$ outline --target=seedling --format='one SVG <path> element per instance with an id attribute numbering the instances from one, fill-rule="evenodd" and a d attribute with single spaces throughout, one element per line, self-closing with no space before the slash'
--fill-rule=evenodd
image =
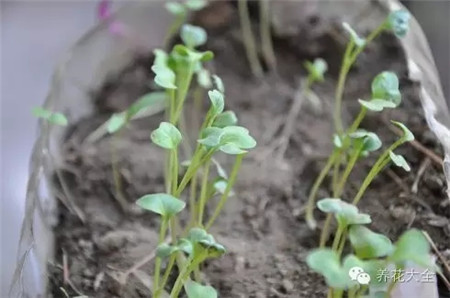
<path id="1" fill-rule="evenodd" d="M 190 25 L 184 25 L 181 30 L 182 45 L 175 45 L 171 52 L 167 53 L 162 50 L 155 50 L 155 60 L 151 70 L 155 73 L 155 83 L 165 90 L 167 122 L 163 122 L 151 134 L 151 142 L 167 151 L 165 170 L 166 193 L 147 195 L 138 200 L 138 206 L 161 215 L 161 224 L 157 257 L 155 263 L 153 290 L 153 297 L 158 298 L 164 290 L 174 266 L 178 267 L 179 276 L 172 288 L 170 296 L 176 298 L 184 287 L 188 297 L 201 297 L 210 298 L 217 297 L 217 293 L 212 287 L 202 285 L 198 279 L 194 282 L 190 280 L 191 273 L 198 272 L 200 264 L 209 258 L 221 256 L 226 250 L 206 232 L 215 222 L 231 193 L 243 158 L 248 150 L 256 146 L 256 142 L 245 127 L 237 126 L 237 116 L 231 111 L 224 111 L 225 101 L 223 82 L 216 76 L 210 76 L 216 88 L 208 91 L 210 106 L 201 125 L 196 147 L 188 161 L 180 164 L 178 148 L 185 140 L 183 132 L 180 128 L 180 119 L 193 76 L 199 69 L 203 69 L 201 63 L 213 58 L 212 52 L 199 52 L 195 48 L 206 43 L 206 33 L 203 29 Z M 184 207 L 183 192 L 190 183 L 189 203 L 190 221 L 185 228 L 181 228 L 177 215 Z M 234 165 L 229 176 L 213 158 L 217 151 L 236 156 Z M 205 213 L 210 197 L 220 193 L 220 198 L 210 217 L 206 218 Z M 209 176 L 211 163 L 215 164 L 219 177 L 211 181 Z M 160 277 L 162 259 L 168 259 L 164 274 Z M 169 228 L 171 239 L 170 244 L 162 243 Z M 180 170 L 184 164 L 186 170 L 179 181 Z M 201 176 L 201 181 L 197 182 L 197 176 Z M 197 192 L 198 185 L 201 190 Z"/>
<path id="2" fill-rule="evenodd" d="M 349 298 L 357 298 L 367 294 L 371 297 L 390 297 L 390 293 L 400 278 L 394 276 L 390 279 L 375 279 L 379 273 L 388 271 L 399 272 L 409 262 L 434 271 L 439 270 L 430 258 L 430 247 L 422 232 L 414 229 L 407 231 L 401 236 L 395 245 L 386 236 L 372 231 L 363 225 L 371 223 L 370 216 L 359 212 L 358 208 L 339 199 L 327 199 L 318 202 L 318 208 L 327 213 L 334 214 L 338 223 L 338 228 L 331 248 L 320 248 L 313 251 L 309 254 L 306 261 L 310 268 L 324 276 L 326 283 L 330 287 L 328 297 L 335 298 L 342 298 L 346 289 Z M 341 262 L 341 256 L 347 239 L 349 240 L 353 253 L 348 254 Z"/>
<path id="3" fill-rule="evenodd" d="M 64 114 L 63 114 L 59 112 L 53 112 L 44 108 L 40 107 L 36 107 L 32 110 L 32 114 L 36 117 L 43 119 L 44 119 L 49 123 L 54 125 L 63 126 L 67 126 L 68 122 L 68 121 Z"/>

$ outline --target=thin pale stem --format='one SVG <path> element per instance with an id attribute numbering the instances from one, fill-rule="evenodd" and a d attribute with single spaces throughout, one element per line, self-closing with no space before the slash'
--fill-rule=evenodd
<path id="1" fill-rule="evenodd" d="M 334 240 L 332 244 L 332 250 L 336 252 L 338 251 L 338 247 L 340 243 L 341 237 L 344 231 L 345 227 L 341 225 L 339 225 L 336 233 L 335 236 Z"/>
<path id="2" fill-rule="evenodd" d="M 117 143 L 119 138 L 119 135 L 120 131 L 116 133 L 116 134 L 112 136 L 111 153 L 111 160 L 113 176 L 115 191 L 115 197 L 120 206 L 123 211 L 127 211 L 127 202 L 123 193 L 121 176 L 119 166 L 117 147 Z"/>
<path id="3" fill-rule="evenodd" d="M 270 29 L 270 7 L 269 0 L 260 0 L 259 4 L 260 20 L 260 34 L 262 46 L 262 52 L 265 59 L 267 63 L 272 69 L 276 68 L 276 59 L 273 46 L 271 34 Z"/>
<path id="4" fill-rule="evenodd" d="M 178 153 L 176 148 L 172 150 L 171 149 L 172 159 L 171 157 L 172 163 L 171 167 L 172 172 L 171 177 L 171 194 L 175 194 L 178 184 Z"/>
<path id="5" fill-rule="evenodd" d="M 209 230 L 214 223 L 217 218 L 222 210 L 227 200 L 233 186 L 236 180 L 238 172 L 240 168 L 243 159 L 245 155 L 245 153 L 236 156 L 236 159 L 229 178 L 227 182 L 227 185 L 224 192 L 221 197 L 217 206 L 208 222 L 205 227 L 206 230 Z"/>
<path id="6" fill-rule="evenodd" d="M 155 289 L 154 293 L 156 293 L 156 291 L 159 287 L 160 272 L 161 266 L 161 258 L 157 257 L 156 256 L 155 263 L 154 277 L 153 288 Z M 158 244 L 159 245 L 163 243 L 165 238 L 168 225 L 168 219 L 163 217 L 161 220 L 161 224 L 160 228 Z"/>
<path id="7" fill-rule="evenodd" d="M 174 254 L 170 256 L 168 264 L 166 268 L 160 285 L 157 291 L 154 296 L 156 296 L 153 298 L 159 298 L 162 291 L 167 283 L 169 277 L 175 263 L 176 259 L 176 255 Z"/>
<path id="8" fill-rule="evenodd" d="M 338 255 L 341 256 L 344 248 L 345 246 L 346 241 L 348 232 L 348 229 L 345 229 L 341 237 L 340 243 L 337 250 Z"/>
<path id="9" fill-rule="evenodd" d="M 190 188 L 189 204 L 190 210 L 190 222 L 188 226 L 188 230 L 194 225 L 198 215 L 197 214 L 197 204 L 196 200 L 197 192 L 197 187 L 198 175 L 194 174 L 191 181 Z"/>
<path id="10" fill-rule="evenodd" d="M 306 208 L 306 221 L 309 227 L 313 229 L 315 229 L 316 225 L 317 225 L 313 214 L 317 193 L 321 184 L 333 165 L 336 157 L 336 151 L 334 151 L 330 156 L 326 164 L 315 181 L 311 190 L 310 194 L 308 198 L 308 202 Z"/>
<path id="11" fill-rule="evenodd" d="M 373 180 L 389 161 L 390 160 L 388 156 L 390 151 L 392 151 L 396 148 L 403 143 L 403 142 L 402 138 L 394 143 L 386 150 L 383 153 L 377 160 L 367 175 L 362 184 L 358 192 L 355 196 L 352 202 L 353 205 L 357 205 L 363 196 L 368 187 L 371 183 Z"/>
<path id="12" fill-rule="evenodd" d="M 331 213 L 328 213 L 326 217 L 326 219 L 323 225 L 323 228 L 321 233 L 319 247 L 321 248 L 325 247 L 326 242 L 328 239 L 329 232 L 330 226 L 333 216 Z"/>
<path id="13" fill-rule="evenodd" d="M 192 80 L 193 74 L 193 70 L 194 66 L 192 62 L 189 62 L 187 73 L 186 75 L 182 74 L 178 89 L 176 100 L 176 106 L 173 117 L 173 124 L 177 123 L 180 117 L 189 88 L 190 85 Z"/>
<path id="14" fill-rule="evenodd" d="M 203 217 L 207 198 L 208 186 L 208 180 L 210 165 L 210 161 L 212 160 L 208 160 L 205 164 L 203 174 L 201 188 L 200 199 L 198 205 L 197 214 L 198 212 L 198 223 L 197 221 L 198 226 L 202 226 L 203 222 Z"/>
<path id="15" fill-rule="evenodd" d="M 250 65 L 253 75 L 259 78 L 263 77 L 263 70 L 261 65 L 259 61 L 256 46 L 255 39 L 253 35 L 251 27 L 251 23 L 248 10 L 248 5 L 247 0 L 238 0 L 238 6 L 239 14 L 244 45 L 245 47 L 247 58 L 249 61 Z"/>
<path id="16" fill-rule="evenodd" d="M 200 255 L 190 262 L 187 262 L 177 278 L 170 294 L 170 298 L 178 298 L 183 286 L 191 273 L 204 259 L 204 255 Z"/>
<path id="17" fill-rule="evenodd" d="M 344 171 L 339 182 L 338 183 L 336 193 L 333 197 L 339 197 L 341 196 L 346 183 L 349 176 L 352 171 L 361 152 L 362 147 L 363 143 L 359 148 L 355 148 L 355 149 Z"/>

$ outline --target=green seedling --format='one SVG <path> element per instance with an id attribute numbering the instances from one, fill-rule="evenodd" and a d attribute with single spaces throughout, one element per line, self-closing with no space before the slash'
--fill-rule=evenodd
<path id="1" fill-rule="evenodd" d="M 329 172 L 333 169 L 332 189 L 334 197 L 340 197 L 347 181 L 349 175 L 360 157 L 367 156 L 369 152 L 379 149 L 381 142 L 375 134 L 359 130 L 359 126 L 366 115 L 368 111 L 375 112 L 380 112 L 388 108 L 396 108 L 401 102 L 401 95 L 399 89 L 399 82 L 397 77 L 393 72 L 385 71 L 377 75 L 373 80 L 371 86 L 371 100 L 365 100 L 360 99 L 361 109 L 351 125 L 344 134 L 335 134 L 333 138 L 334 149 L 327 162 L 314 183 L 309 196 L 306 214 L 306 219 L 309 226 L 314 229 L 316 225 L 313 215 L 315 197 L 322 183 Z M 348 162 L 342 173 L 340 169 L 344 156 L 348 157 Z M 401 140 L 403 141 L 412 137 L 409 134 L 408 137 Z M 368 145 L 372 145 L 371 148 L 363 148 Z M 384 159 L 390 152 L 385 152 Z M 373 145 L 377 145 L 374 149 Z"/>
<path id="2" fill-rule="evenodd" d="M 175 18 L 169 28 L 164 41 L 165 48 L 168 46 L 170 41 L 173 36 L 177 34 L 177 33 L 185 22 L 190 11 L 198 11 L 202 9 L 208 5 L 208 0 L 187 0 L 182 3 L 173 1 L 166 3 L 166 8 Z"/>
<path id="3" fill-rule="evenodd" d="M 181 30 L 181 39 L 184 44 L 175 45 L 170 53 L 155 49 L 155 58 L 152 70 L 155 74 L 154 82 L 166 93 L 166 121 L 161 123 L 150 135 L 152 142 L 166 151 L 165 173 L 166 193 L 146 195 L 136 203 L 143 208 L 161 215 L 161 226 L 154 273 L 153 298 L 159 298 L 166 288 L 170 274 L 177 265 L 179 274 L 170 292 L 170 297 L 177 298 L 184 288 L 188 297 L 217 297 L 216 291 L 210 286 L 200 284 L 199 265 L 207 259 L 221 256 L 226 250 L 207 232 L 214 223 L 231 194 L 243 158 L 248 151 L 256 146 L 256 142 L 246 128 L 237 125 L 237 116 L 231 111 L 225 111 L 225 98 L 223 82 L 216 76 L 205 75 L 202 63 L 213 58 L 212 52 L 201 52 L 195 49 L 206 42 L 206 33 L 203 29 L 190 25 L 184 25 Z M 202 75 L 202 87 L 213 87 L 208 92 L 210 106 L 200 127 L 195 148 L 187 161 L 179 163 L 179 147 L 188 140 L 180 126 L 185 103 L 195 74 L 199 80 Z M 237 156 L 229 176 L 213 157 L 218 152 Z M 190 213 L 189 221 L 184 228 L 179 225 L 178 213 L 185 207 L 184 198 L 184 190 L 190 185 L 188 209 Z M 217 195 L 220 197 L 210 216 L 205 217 L 205 211 L 212 197 Z M 215 165 L 218 177 L 210 179 L 211 165 Z M 167 230 L 170 230 L 170 244 L 163 243 Z M 162 260 L 167 260 L 164 273 L 161 278 Z M 190 280 L 192 272 L 195 277 L 195 282 Z"/>
<path id="4" fill-rule="evenodd" d="M 62 126 L 66 126 L 68 125 L 68 121 L 65 115 L 59 112 L 53 112 L 41 107 L 37 107 L 33 108 L 32 113 L 35 117 L 39 118 L 44 119 L 49 123 L 55 125 Z"/>
<path id="5" fill-rule="evenodd" d="M 354 298 L 364 296 L 367 292 L 371 298 L 377 293 L 381 293 L 381 297 L 388 297 L 398 280 L 394 276 L 392 280 L 375 279 L 379 272 L 385 272 L 390 269 L 393 273 L 405 267 L 408 261 L 425 268 L 432 270 L 438 270 L 430 258 L 430 248 L 428 242 L 420 231 L 413 229 L 404 233 L 395 245 L 386 236 L 372 231 L 365 226 L 371 222 L 369 215 L 360 213 L 356 207 L 339 199 L 331 199 L 327 198 L 318 202 L 318 208 L 324 212 L 334 214 L 338 223 L 338 228 L 331 248 L 321 248 L 311 251 L 306 260 L 309 267 L 323 276 L 329 288 L 328 297 L 335 298 L 344 297 L 344 291 L 347 291 L 347 297 Z M 341 262 L 341 257 L 347 238 L 354 254 L 348 254 Z"/>
<path id="6" fill-rule="evenodd" d="M 255 39 L 252 31 L 250 18 L 248 9 L 248 5 L 247 0 L 238 0 L 238 7 L 241 26 L 243 40 L 246 53 L 250 66 L 252 73 L 255 77 L 260 78 L 263 76 L 263 70 L 259 60 Z"/>
<path id="7" fill-rule="evenodd" d="M 408 29 L 408 24 L 410 17 L 409 13 L 405 10 L 399 10 L 393 12 L 375 29 L 365 38 L 360 37 L 356 32 L 349 24 L 343 22 L 343 28 L 348 32 L 350 39 L 345 50 L 335 94 L 335 101 L 334 120 L 336 131 L 339 135 L 343 134 L 344 132 L 341 115 L 342 101 L 346 79 L 349 72 L 358 57 L 367 46 L 369 44 L 384 31 L 392 31 L 397 37 L 403 37 L 406 33 Z"/>

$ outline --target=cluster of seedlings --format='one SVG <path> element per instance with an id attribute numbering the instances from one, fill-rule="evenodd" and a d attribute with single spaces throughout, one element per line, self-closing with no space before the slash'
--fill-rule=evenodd
<path id="1" fill-rule="evenodd" d="M 113 115 L 102 127 L 115 138 L 120 138 L 120 133 L 131 120 L 165 110 L 165 120 L 150 135 L 151 142 L 165 150 L 164 176 L 165 192 L 148 194 L 138 199 L 137 205 L 160 216 L 159 238 L 153 272 L 152 297 L 179 297 L 183 290 L 189 298 L 214 298 L 219 295 L 213 287 L 202 283 L 201 266 L 206 260 L 222 256 L 227 251 L 209 232 L 231 194 L 243 159 L 248 151 L 256 146 L 256 142 L 245 127 L 237 125 L 237 117 L 233 111 L 225 111 L 225 89 L 220 77 L 210 74 L 204 64 L 213 58 L 213 52 L 197 50 L 206 43 L 207 35 L 204 29 L 186 23 L 189 12 L 201 9 L 207 5 L 206 0 L 188 0 L 182 3 L 170 2 L 165 5 L 175 18 L 167 33 L 165 45 L 179 32 L 183 44 L 177 44 L 168 52 L 161 49 L 154 50 L 155 59 L 151 68 L 155 75 L 154 82 L 160 89 L 145 95 L 124 111 Z M 395 285 L 395 280 L 389 283 L 373 280 L 367 284 L 359 283 L 348 273 L 357 266 L 373 277 L 382 268 L 404 268 L 409 261 L 426 268 L 437 270 L 430 258 L 428 242 L 420 231 L 412 229 L 405 232 L 394 245 L 385 235 L 371 231 L 366 225 L 371 223 L 371 215 L 360 212 L 357 205 L 376 176 L 391 162 L 407 171 L 411 170 L 404 158 L 395 152 L 397 147 L 415 138 L 403 123 L 391 121 L 403 131 L 402 136 L 381 153 L 363 181 L 354 198 L 349 203 L 342 199 L 348 178 L 357 162 L 380 149 L 383 144 L 376 134 L 359 127 L 367 112 L 380 112 L 398 107 L 401 102 L 398 78 L 393 72 L 385 71 L 374 77 L 371 87 L 371 99 L 358 99 L 362 109 L 348 128 L 344 128 L 341 117 L 341 108 L 347 74 L 364 48 L 383 31 L 390 30 L 400 38 L 407 33 L 409 15 L 405 10 L 392 12 L 367 38 L 361 38 L 347 23 L 342 24 L 350 37 L 343 58 L 335 95 L 334 121 L 336 133 L 333 138 L 334 148 L 325 166 L 313 184 L 307 205 L 306 221 L 313 230 L 318 227 L 313 215 L 315 206 L 328 215 L 321 228 L 320 247 L 311 252 L 306 260 L 309 267 L 323 276 L 329 288 L 328 298 L 352 297 L 361 297 L 368 294 L 372 297 L 388 297 Z M 191 90 L 200 115 L 204 90 L 207 90 L 210 106 L 199 127 L 196 147 L 179 154 L 183 142 L 190 146 L 183 122 L 185 102 Z M 238 0 L 238 6 L 244 43 L 252 73 L 259 78 L 263 74 L 256 55 L 255 39 L 252 35 L 246 0 Z M 268 0 L 260 0 L 260 32 L 264 57 L 270 66 L 276 66 L 270 34 Z M 323 81 L 327 66 L 325 61 L 319 58 L 312 62 L 306 62 L 305 66 L 309 74 L 304 85 L 304 94 L 308 94 L 312 83 Z M 57 125 L 68 125 L 64 115 L 36 107 L 34 115 Z M 126 212 L 127 206 L 123 194 L 113 149 L 112 166 L 118 203 Z M 214 158 L 219 152 L 235 156 L 235 161 L 229 175 Z M 319 188 L 331 172 L 332 196 L 315 202 Z M 179 213 L 189 211 L 188 221 L 182 227 Z M 334 217 L 337 223 L 336 233 L 329 231 Z M 213 211 L 208 218 L 205 211 L 209 206 Z M 335 237 L 327 248 L 331 233 Z M 190 156 L 182 162 L 179 155 Z M 217 203 L 211 198 L 219 196 Z M 348 239 L 351 245 L 346 251 Z"/>

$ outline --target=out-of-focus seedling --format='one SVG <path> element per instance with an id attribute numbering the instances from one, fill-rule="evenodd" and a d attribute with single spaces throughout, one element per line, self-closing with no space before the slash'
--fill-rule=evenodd
<path id="1" fill-rule="evenodd" d="M 63 126 L 67 126 L 68 122 L 68 121 L 64 114 L 63 114 L 59 112 L 53 112 L 44 108 L 40 107 L 37 107 L 33 108 L 32 113 L 35 117 L 39 118 L 44 119 L 49 123 L 54 125 Z"/>

